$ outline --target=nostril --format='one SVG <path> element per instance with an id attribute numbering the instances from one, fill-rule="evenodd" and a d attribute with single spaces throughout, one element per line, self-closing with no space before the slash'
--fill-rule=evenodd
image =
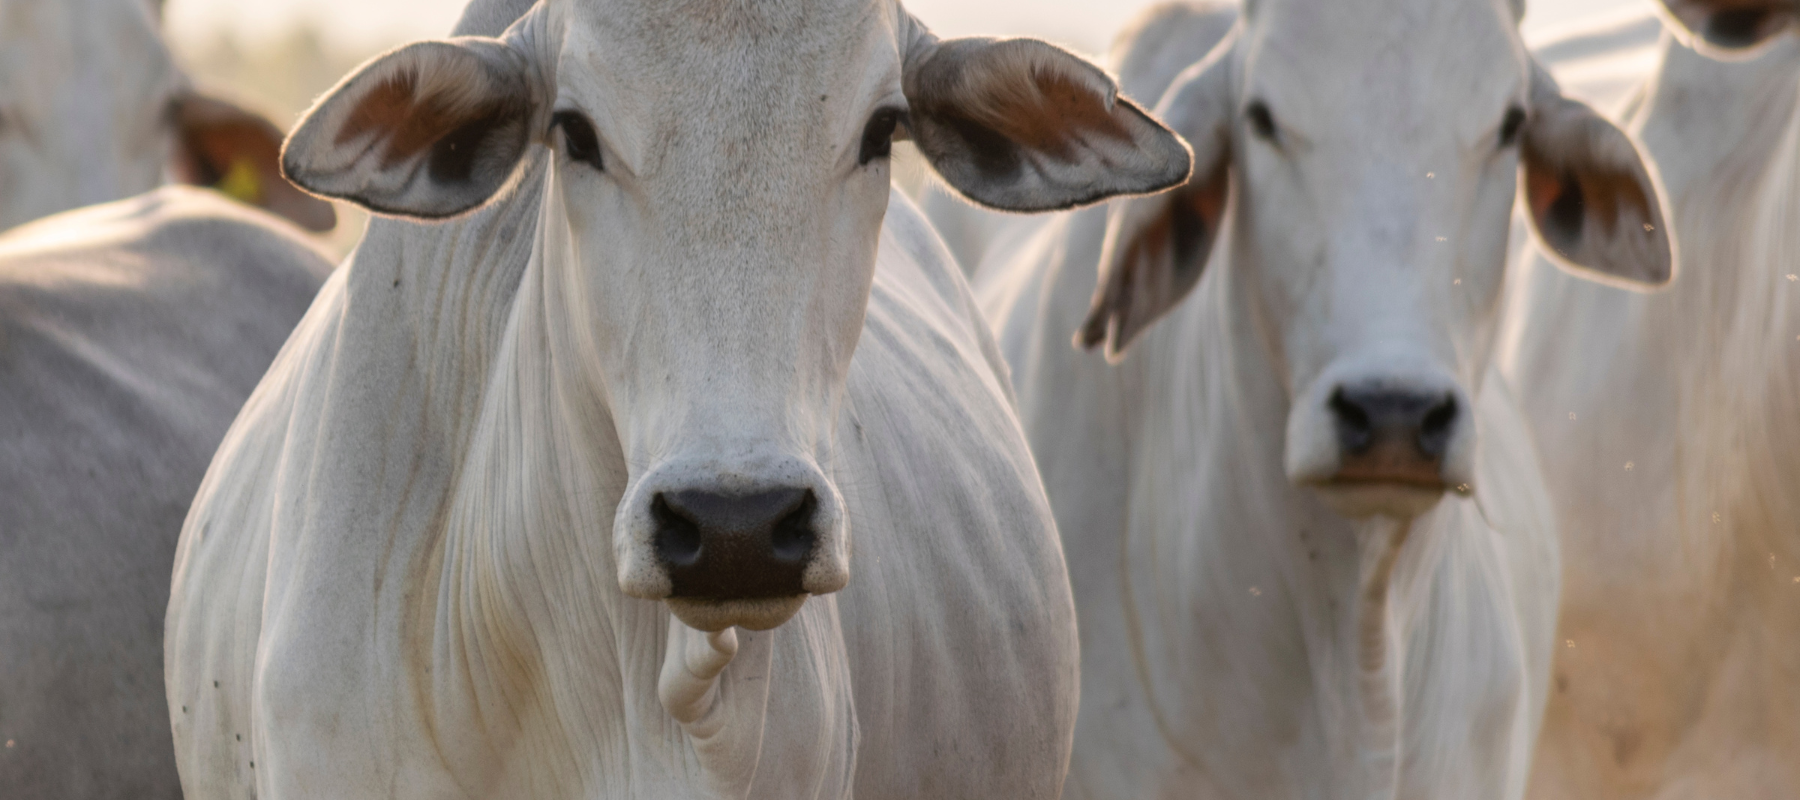
<path id="1" fill-rule="evenodd" d="M 1374 437 L 1373 421 L 1367 411 L 1354 401 L 1347 397 L 1343 389 L 1340 387 L 1335 389 L 1328 400 L 1328 405 L 1335 419 L 1341 446 L 1350 454 L 1357 454 L 1366 450 L 1372 445 Z"/>
<path id="2" fill-rule="evenodd" d="M 660 491 L 653 498 L 652 513 L 656 523 L 655 547 L 662 560 L 669 564 L 677 566 L 692 566 L 700 560 L 702 548 L 702 536 L 698 523 L 687 515 L 671 507 Z"/>
<path id="3" fill-rule="evenodd" d="M 802 562 L 809 558 L 814 547 L 815 533 L 813 521 L 817 504 L 815 494 L 808 488 L 803 499 L 796 507 L 777 522 L 771 534 L 772 554 L 776 560 L 789 563 Z"/>
<path id="4" fill-rule="evenodd" d="M 650 510 L 655 524 L 654 547 L 671 580 L 670 596 L 681 598 L 739 599 L 796 596 L 805 592 L 804 576 L 822 535 L 815 528 L 819 501 L 809 487 L 783 487 L 745 493 L 729 493 L 699 489 L 673 490 L 653 495 Z"/>
<path id="5" fill-rule="evenodd" d="M 1447 394 L 1442 401 L 1428 410 L 1421 421 L 1418 444 L 1423 452 L 1432 457 L 1441 457 L 1447 449 L 1458 413 L 1458 405 L 1454 395 Z"/>

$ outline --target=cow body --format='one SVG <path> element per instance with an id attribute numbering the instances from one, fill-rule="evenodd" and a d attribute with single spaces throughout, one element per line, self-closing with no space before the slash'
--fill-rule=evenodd
<path id="1" fill-rule="evenodd" d="M 162 690 L 161 608 L 166 602 L 175 544 L 186 509 L 228 425 L 315 294 L 330 266 L 297 232 L 205 192 L 171 187 L 134 199 L 40 220 L 0 236 L 0 505 L 0 671 L 8 678 L 0 686 L 0 781 L 9 796 L 40 798 L 180 798 Z"/>
<path id="2" fill-rule="evenodd" d="M 1630 243 L 1601 243 L 1608 253 L 1643 253 L 1607 269 L 1666 281 L 1670 262 L 1651 180 L 1625 137 L 1535 75 L 1506 8 L 1493 4 L 1360 3 L 1333 8 L 1264 0 L 1209 54 L 1203 36 L 1178 76 L 1159 53 L 1140 54 L 1122 85 L 1170 83 L 1157 110 L 1196 147 L 1195 175 L 1175 193 L 1065 215 L 995 247 L 976 273 L 977 291 L 1015 376 L 1021 412 L 1063 536 L 1080 617 L 1083 700 L 1068 791 L 1072 798 L 1518 798 L 1524 792 L 1548 681 L 1559 578 L 1558 544 L 1546 489 L 1517 403 L 1488 360 L 1502 292 L 1513 170 L 1524 167 L 1535 203 L 1558 192 L 1536 170 L 1574 150 L 1597 155 L 1634 195 L 1608 207 L 1648 215 L 1572 229 L 1625 231 Z M 1175 48 L 1156 19 L 1142 47 Z M 1080 346 L 1104 345 L 1112 364 L 1068 347 L 1071 330 Z M 1587 171 L 1580 154 L 1562 163 L 1571 184 Z M 1430 455 L 1423 468 L 1405 467 L 1412 447 Z M 1597 264 L 1596 251 L 1567 239 L 1568 249 Z"/>
<path id="3" fill-rule="evenodd" d="M 1254 334 L 1224 265 L 1116 366 L 1067 348 L 1066 337 L 1087 312 L 1105 223 L 1104 212 L 1090 209 L 1052 222 L 1014 254 L 1024 266 L 980 287 L 1017 382 L 1022 412 L 1067 551 L 1082 636 L 1082 706 L 1067 797 L 1187 797 L 1200 790 L 1222 797 L 1339 798 L 1362 758 L 1400 761 L 1399 797 L 1518 798 L 1547 681 L 1559 573 L 1556 535 L 1528 433 L 1502 381 L 1490 375 L 1476 407 L 1484 444 L 1475 499 L 1449 499 L 1402 531 L 1349 522 L 1288 481 L 1269 438 L 1278 436 L 1289 401 L 1249 342 Z M 1370 719 L 1360 706 L 1378 685 L 1381 680 L 1400 690 L 1390 719 Z M 1391 547 L 1384 570 L 1370 559 Z"/>
<path id="4" fill-rule="evenodd" d="M 466 254 L 501 247 L 492 230 L 530 229 L 532 209 L 462 224 L 458 232 L 373 230 L 351 267 L 332 282 L 234 429 L 194 510 L 171 618 L 170 695 L 184 774 L 193 798 L 347 795 L 398 785 L 409 798 L 458 789 L 485 797 L 660 797 L 689 781 L 685 737 L 655 700 L 670 623 L 666 609 L 618 593 L 606 536 L 497 543 L 497 532 L 537 530 L 576 510 L 610 521 L 626 465 L 601 454 L 560 453 L 523 439 L 488 441 L 490 425 L 554 424 L 555 398 L 531 391 L 536 366 L 521 345 L 544 286 L 521 258 L 507 274 L 485 259 L 440 264 L 445 240 Z M 735 662 L 722 691 L 766 692 L 748 713 L 764 730 L 759 796 L 857 797 L 975 796 L 1053 797 L 1074 708 L 1073 612 L 1047 506 L 1010 407 L 991 342 L 946 250 L 897 195 L 883 237 L 869 315 L 839 426 L 840 457 L 834 468 L 856 526 L 858 570 L 850 590 L 810 601 L 795 620 L 771 632 L 744 635 L 762 662 Z M 506 504 L 507 484 L 523 477 L 560 484 L 551 508 Z M 486 370 L 428 364 L 423 348 L 458 329 L 461 349 Z M 500 272 L 466 291 L 447 283 L 488 270 Z M 587 476 L 568 477 L 564 459 L 586 459 Z M 488 382 L 517 390 L 480 399 Z"/>
<path id="5" fill-rule="evenodd" d="M 308 316 L 223 445 L 185 527 L 168 616 L 168 691 L 184 785 L 191 800 L 336 796 L 608 798 L 725 797 L 1057 797 L 1066 767 L 1076 704 L 1074 611 L 1048 505 L 1016 419 L 998 353 L 947 250 L 889 182 L 890 141 L 903 132 L 959 191 L 1014 212 L 1069 207 L 1179 183 L 1189 152 L 1096 67 L 1039 41 L 938 38 L 888 0 L 652 3 L 493 0 L 468 9 L 456 39 L 412 44 L 370 62 L 319 101 L 286 144 L 283 168 L 302 185 L 402 217 L 378 222 Z"/>
<path id="6" fill-rule="evenodd" d="M 1542 450 L 1563 538 L 1565 587 L 1554 680 L 1531 796 L 1543 798 L 1789 797 L 1800 775 L 1792 755 L 1800 746 L 1800 650 L 1789 635 L 1800 623 L 1800 294 L 1794 278 L 1800 246 L 1800 108 L 1796 99 L 1800 46 L 1788 35 L 1747 60 L 1715 61 L 1666 34 L 1639 79 L 1627 122 L 1662 166 L 1681 248 L 1682 277 L 1666 292 L 1647 296 L 1598 291 L 1559 275 L 1535 252 L 1524 255 L 1525 282 L 1512 312 L 1518 332 L 1505 368 L 1516 385 L 1531 386 L 1524 408 Z"/>

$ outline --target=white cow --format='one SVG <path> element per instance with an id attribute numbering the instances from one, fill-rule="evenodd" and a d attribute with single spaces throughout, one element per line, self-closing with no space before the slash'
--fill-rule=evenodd
<path id="1" fill-rule="evenodd" d="M 1226 40 L 1189 67 L 1163 96 L 1158 113 L 1195 146 L 1194 178 L 1177 192 L 1060 217 L 1013 253 L 993 252 L 977 289 L 1015 375 L 1021 412 L 1064 538 L 1080 618 L 1083 698 L 1068 793 L 1075 798 L 1518 798 L 1523 791 L 1548 680 L 1558 581 L 1557 542 L 1536 457 L 1513 400 L 1489 364 L 1503 289 L 1510 213 L 1520 181 L 1537 229 L 1576 267 L 1617 281 L 1662 284 L 1674 269 L 1654 179 L 1627 136 L 1560 92 L 1525 53 L 1516 28 L 1520 8 L 1491 0 L 1257 1 Z M 1104 345 L 1117 366 L 1068 346 L 1072 330 L 1082 346 Z"/>
<path id="2" fill-rule="evenodd" d="M 327 288 L 228 436 L 185 526 L 168 617 L 168 696 L 188 800 L 350 797 L 779 798 L 1058 797 L 1077 709 L 1074 611 L 1049 507 L 1012 409 L 1002 363 L 960 274 L 915 209 L 889 192 L 888 151 L 895 132 L 907 133 L 951 183 L 980 201 L 1015 210 L 1049 210 L 1181 183 L 1189 168 L 1186 146 L 1126 98 L 1099 68 L 1040 41 L 936 38 L 892 0 L 549 0 L 472 8 L 455 39 L 409 45 L 370 62 L 321 99 L 288 141 L 283 163 L 300 185 L 386 212 Z"/>
<path id="3" fill-rule="evenodd" d="M 1526 392 L 1523 407 L 1544 458 L 1562 537 L 1565 585 L 1552 692 L 1531 791 L 1534 797 L 1604 800 L 1770 799 L 1800 796 L 1800 475 L 1800 232 L 1800 40 L 1778 34 L 1800 9 L 1773 2 L 1675 3 L 1672 14 L 1725 48 L 1773 37 L 1773 43 L 1747 60 L 1717 61 L 1669 36 L 1653 72 L 1642 79 L 1627 123 L 1661 167 L 1679 240 L 1682 278 L 1667 292 L 1647 296 L 1610 292 L 1568 280 L 1529 253 L 1524 288 L 1511 315 L 1522 330 L 1505 369 Z"/>
<path id="4" fill-rule="evenodd" d="M 0 230 L 52 213 L 138 194 L 163 184 L 166 172 L 182 182 L 219 187 L 238 199 L 264 207 L 312 230 L 328 230 L 336 223 L 331 207 L 284 182 L 277 171 L 281 131 L 260 116 L 194 90 L 174 64 L 158 32 L 159 0 L 0 0 Z"/>
<path id="5" fill-rule="evenodd" d="M 0 234 L 0 722 L 0 797 L 55 800 L 178 800 L 181 796 L 162 689 L 162 621 L 176 545 L 185 512 L 228 426 L 323 283 L 331 265 L 295 229 L 208 191 L 170 186 L 135 198 L 45 218 Z"/>

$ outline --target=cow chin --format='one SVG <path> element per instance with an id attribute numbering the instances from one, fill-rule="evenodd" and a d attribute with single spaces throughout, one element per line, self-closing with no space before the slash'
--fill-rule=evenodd
<path id="1" fill-rule="evenodd" d="M 708 632 L 717 632 L 733 627 L 739 627 L 755 631 L 766 631 L 781 626 L 799 612 L 809 595 L 751 599 L 718 600 L 695 598 L 669 598 L 664 601 L 672 613 L 684 624 L 693 629 Z"/>
<path id="2" fill-rule="evenodd" d="M 1358 520 L 1380 517 L 1403 520 L 1414 519 L 1432 510 L 1442 499 L 1448 488 L 1440 483 L 1427 483 L 1345 480 L 1332 480 L 1310 484 L 1322 501 L 1336 513 L 1349 519 Z"/>

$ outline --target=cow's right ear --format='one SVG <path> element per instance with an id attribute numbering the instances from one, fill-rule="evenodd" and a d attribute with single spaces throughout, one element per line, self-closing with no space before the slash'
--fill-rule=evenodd
<path id="1" fill-rule="evenodd" d="M 503 41 L 481 36 L 411 44 L 371 60 L 327 93 L 309 110 L 282 149 L 282 170 L 290 181 L 315 194 L 349 201 L 376 212 L 423 218 L 442 218 L 465 212 L 486 202 L 508 182 L 530 144 L 533 121 L 541 112 L 528 59 Z"/>
<path id="2" fill-rule="evenodd" d="M 1185 184 L 1168 193 L 1116 201 L 1110 210 L 1099 268 L 1099 279 L 1087 319 L 1075 335 L 1075 346 L 1089 350 L 1103 343 L 1108 361 L 1119 361 L 1128 345 L 1154 322 L 1175 306 L 1196 286 L 1218 236 L 1229 197 L 1235 96 L 1231 79 L 1234 35 L 1221 42 L 1206 59 L 1192 66 L 1175 79 L 1155 111 L 1191 143 L 1194 169 Z"/>
<path id="3" fill-rule="evenodd" d="M 1743 51 L 1761 44 L 1794 27 L 1800 20 L 1800 0 L 1663 0 L 1663 4 L 1673 20 L 1708 47 L 1727 52 Z"/>

